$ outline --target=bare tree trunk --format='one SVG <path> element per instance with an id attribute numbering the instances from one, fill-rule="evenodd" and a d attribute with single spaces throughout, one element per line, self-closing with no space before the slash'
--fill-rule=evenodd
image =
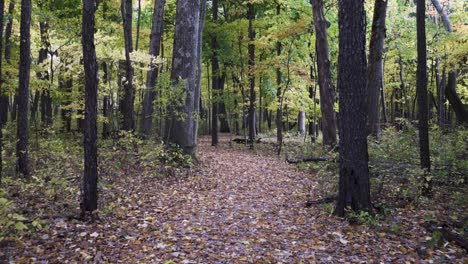
<path id="1" fill-rule="evenodd" d="M 9 4 L 8 11 L 8 15 L 7 22 L 5 30 L 5 61 L 10 65 L 11 47 L 11 39 L 13 20 L 13 15 L 15 4 L 15 0 L 11 0 Z M 0 94 L 0 119 L 2 119 L 4 124 L 7 122 L 8 116 L 9 99 L 7 94 Z M 11 113 L 11 119 L 13 122 L 16 118 L 17 96 L 16 92 L 14 98 L 11 108 L 12 112 Z"/>
<path id="2" fill-rule="evenodd" d="M 217 40 L 217 36 L 213 36 L 211 43 L 212 54 L 211 58 L 212 72 L 212 116 L 211 145 L 216 147 L 219 143 L 219 134 L 218 122 L 219 118 L 220 94 L 220 90 L 221 74 L 219 65 L 218 54 L 219 45 Z M 213 0 L 212 14 L 213 22 L 217 24 L 218 16 L 218 0 Z"/>
<path id="3" fill-rule="evenodd" d="M 445 94 L 453 109 L 455 113 L 457 120 L 458 123 L 468 125 L 468 112 L 466 108 L 463 104 L 458 95 L 456 92 L 456 87 L 457 71 L 453 70 L 449 72 L 447 85 L 445 90 Z"/>
<path id="4" fill-rule="evenodd" d="M 198 143 L 198 134 L 199 122 L 202 111 L 201 96 L 202 67 L 202 58 L 203 36 L 203 32 L 205 27 L 206 15 L 206 8 L 207 10 L 206 0 L 200 0 L 199 19 L 198 36 L 197 45 L 197 77 L 195 90 L 194 103 L 194 114 L 195 116 L 193 122 L 194 122 L 193 127 L 194 125 L 193 132 L 193 141 L 196 146 Z"/>
<path id="5" fill-rule="evenodd" d="M 443 7 L 438 0 L 431 0 L 432 3 L 437 11 L 441 17 L 445 28 L 448 32 L 452 32 L 453 31 L 449 17 L 446 13 L 443 12 Z"/>
<path id="6" fill-rule="evenodd" d="M 322 115 L 322 122 L 323 144 L 326 146 L 332 146 L 336 144 L 336 117 L 334 107 L 334 100 L 335 98 L 330 65 L 330 57 L 327 36 L 327 32 L 328 22 L 326 21 L 323 9 L 323 0 L 314 0 L 312 5 L 313 9 L 314 24 L 316 33 L 316 50 L 318 70 L 318 77 L 320 92 L 320 99 Z"/>
<path id="7" fill-rule="evenodd" d="M 176 22 L 174 38 L 171 78 L 174 84 L 174 89 L 182 85 L 185 98 L 185 104 L 181 106 L 171 106 L 171 115 L 168 120 L 167 136 L 169 143 L 175 144 L 182 148 L 184 153 L 196 157 L 196 142 L 194 139 L 194 121 L 196 109 L 195 108 L 195 95 L 198 80 L 197 71 L 199 63 L 198 53 L 200 9 L 200 0 L 179 0 L 177 3 Z M 179 118 L 180 114 L 184 116 L 184 119 Z"/>
<path id="8" fill-rule="evenodd" d="M 383 119 L 384 123 L 388 123 L 388 117 L 386 101 L 385 92 L 385 88 L 384 79 L 382 78 L 381 85 L 381 102 L 383 115 Z M 382 66 L 382 76 L 383 78 L 384 74 L 384 66 Z"/>
<path id="9" fill-rule="evenodd" d="M 355 1 L 339 0 L 339 47 L 338 70 L 338 82 L 340 110 L 339 115 L 340 149 L 340 170 L 339 191 L 337 203 L 334 213 L 339 216 L 344 216 L 346 207 L 350 206 L 354 211 L 371 211 L 370 185 L 369 178 L 366 121 L 366 61 L 365 42 L 366 38 L 364 1 Z"/>
<path id="10" fill-rule="evenodd" d="M 85 78 L 85 120 L 84 139 L 83 143 L 84 147 L 84 172 L 83 185 L 82 210 L 84 217 L 87 212 L 91 212 L 97 209 L 97 202 L 98 198 L 97 187 L 98 180 L 97 161 L 97 103 L 98 81 L 98 68 L 94 43 L 94 36 L 95 18 L 94 14 L 95 8 L 93 0 L 83 0 L 82 23 L 82 42 Z"/>
<path id="11" fill-rule="evenodd" d="M 153 122 L 154 106 L 154 101 L 157 95 L 155 88 L 160 68 L 159 66 L 153 63 L 150 63 L 151 69 L 147 72 L 146 91 L 145 96 L 143 102 L 143 106 L 142 117 L 140 125 L 140 132 L 143 136 L 148 137 L 151 135 L 152 126 Z M 152 29 L 151 33 L 149 54 L 155 57 L 160 56 L 162 38 L 163 34 L 163 24 L 165 0 L 156 0 L 154 6 Z"/>
<path id="12" fill-rule="evenodd" d="M 368 111 L 368 124 L 369 134 L 370 134 L 378 138 L 380 135 L 379 96 L 382 84 L 383 76 L 383 63 L 382 58 L 386 28 L 385 24 L 386 16 L 387 0 L 375 0 L 374 13 L 372 27 L 372 31 L 369 50 L 367 74 L 367 89 L 368 95 L 367 99 Z"/>
<path id="13" fill-rule="evenodd" d="M 304 110 L 300 110 L 298 114 L 298 132 L 301 134 L 305 134 L 306 130 L 306 117 L 305 112 Z"/>
<path id="14" fill-rule="evenodd" d="M 249 102 L 250 100 L 249 111 L 249 131 L 250 149 L 254 149 L 254 143 L 256 135 L 256 131 L 255 108 L 256 101 L 255 86 L 255 46 L 253 42 L 255 39 L 255 31 L 253 27 L 253 21 L 255 17 L 254 8 L 253 4 L 249 2 L 247 5 L 248 7 L 249 32 L 249 39 L 250 41 L 248 46 L 249 56 L 249 75 L 250 91 L 250 95 Z"/>
<path id="15" fill-rule="evenodd" d="M 416 82 L 417 84 L 418 111 L 419 123 L 419 133 L 420 159 L 421 167 L 430 173 L 431 167 L 429 145 L 429 139 L 428 110 L 429 112 L 428 103 L 427 80 L 427 61 L 426 40 L 425 17 L 425 0 L 417 0 L 417 7 L 416 17 L 417 27 L 417 49 L 418 55 L 417 78 Z M 431 181 L 424 177 L 425 187 L 424 185 L 423 192 L 424 195 L 430 195 L 431 191 Z"/>
<path id="16" fill-rule="evenodd" d="M 125 45 L 125 55 L 126 59 L 125 62 L 126 78 L 124 88 L 125 86 L 125 91 L 123 101 L 123 108 L 122 106 L 123 114 L 123 130 L 130 131 L 134 130 L 135 117 L 134 116 L 134 100 L 133 77 L 133 69 L 130 54 L 133 50 L 132 37 L 132 0 L 121 0 L 124 33 Z"/>
<path id="17" fill-rule="evenodd" d="M 2 165 L 3 138 L 2 129 L 7 118 L 7 114 L 4 115 L 4 110 L 6 114 L 7 113 L 8 105 L 4 106 L 5 102 L 3 101 L 4 95 L 3 87 L 2 64 L 3 41 L 3 32 L 4 24 L 3 26 L 4 16 L 4 7 L 5 3 L 4 0 L 0 0 L 0 111 L 2 114 L 0 117 L 0 185 L 2 181 L 2 177 L 3 163 Z M 8 97 L 6 97 L 7 99 L 8 101 Z"/>
<path id="18" fill-rule="evenodd" d="M 277 96 L 277 111 L 276 115 L 277 137 L 277 143 L 280 147 L 281 146 L 283 141 L 283 124 L 282 117 L 283 119 L 282 98 L 282 76 L 281 67 L 282 66 L 278 65 L 276 71 Z M 276 44 L 276 48 L 277 56 L 280 57 L 282 52 L 282 44 L 280 40 L 278 40 Z M 277 4 L 277 10 L 276 15 L 279 16 L 281 12 L 281 6 Z"/>
<path id="19" fill-rule="evenodd" d="M 31 0 L 21 0 L 20 45 L 20 59 L 19 76 L 18 101 L 17 135 L 18 139 L 16 147 L 17 165 L 17 171 L 25 177 L 29 177 L 30 173 L 29 169 L 28 154 L 28 124 L 29 90 L 31 55 L 30 44 L 31 44 L 30 35 L 31 13 Z"/>

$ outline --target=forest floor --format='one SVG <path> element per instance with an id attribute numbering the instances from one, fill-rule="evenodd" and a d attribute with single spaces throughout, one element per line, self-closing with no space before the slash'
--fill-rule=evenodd
<path id="1" fill-rule="evenodd" d="M 137 166 L 125 168 L 119 176 L 103 176 L 102 183 L 105 193 L 100 199 L 109 204 L 99 212 L 97 221 L 85 223 L 78 219 L 63 214 L 51 216 L 48 229 L 39 231 L 35 236 L 24 236 L 16 247 L 6 247 L 11 257 L 18 263 L 40 262 L 45 263 L 267 263 L 380 263 L 411 263 L 438 262 L 467 263 L 466 252 L 454 245 L 447 243 L 440 249 L 431 249 L 426 244 L 432 237 L 419 225 L 429 213 L 423 210 L 405 208 L 394 213 L 386 228 L 352 224 L 331 215 L 332 204 L 306 207 L 307 199 L 315 199 L 316 178 L 313 174 L 302 171 L 270 152 L 248 150 L 242 145 L 230 145 L 228 136 L 223 136 L 219 147 L 212 147 L 207 136 L 200 139 L 199 164 L 190 169 L 175 172 L 174 176 L 163 179 L 154 176 L 155 172 Z"/>

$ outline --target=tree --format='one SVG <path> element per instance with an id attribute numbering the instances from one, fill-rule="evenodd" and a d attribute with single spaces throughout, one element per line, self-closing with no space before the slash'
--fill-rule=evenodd
<path id="1" fill-rule="evenodd" d="M 366 122 L 366 60 L 365 43 L 366 39 L 364 1 L 357 1 L 339 0 L 339 47 L 338 70 L 339 112 L 340 159 L 340 171 L 338 199 L 334 213 L 339 216 L 344 216 L 346 207 L 350 205 L 353 211 L 370 210 L 371 206 L 368 161 Z"/>
<path id="2" fill-rule="evenodd" d="M 98 68 L 94 41 L 95 19 L 94 10 L 95 12 L 94 0 L 83 0 L 82 21 L 82 44 L 85 78 L 85 118 L 84 139 L 83 143 L 84 149 L 84 170 L 83 187 L 82 210 L 84 217 L 87 212 L 91 212 L 97 209 L 97 202 L 98 198 L 97 189 L 98 176 L 97 167 L 97 101 L 98 79 Z"/>
<path id="3" fill-rule="evenodd" d="M 133 69 L 130 54 L 133 50 L 132 37 L 132 15 L 133 11 L 132 6 L 132 0 L 121 0 L 121 9 L 123 21 L 123 26 L 125 45 L 125 76 L 126 78 L 124 88 L 125 92 L 124 94 L 122 110 L 123 118 L 123 130 L 129 131 L 133 131 L 135 122 L 134 119 L 134 101 L 133 78 Z"/>
<path id="4" fill-rule="evenodd" d="M 3 32 L 4 10 L 4 4 L 5 6 L 4 0 L 0 0 L 0 109 L 2 112 L 2 116 L 0 116 L 0 182 L 1 184 L 2 174 L 3 165 L 2 162 L 2 152 L 3 148 L 2 144 L 3 140 L 3 132 L 2 134 L 3 125 L 6 121 L 3 117 L 3 111 L 5 111 L 8 109 L 2 107 L 3 103 L 4 103 L 2 99 L 4 96 L 3 94 L 4 92 L 2 88 L 3 83 L 2 68 L 2 62 L 3 40 Z"/>
<path id="5" fill-rule="evenodd" d="M 25 177 L 29 177 L 28 150 L 28 120 L 29 98 L 30 65 L 31 64 L 30 35 L 31 13 L 31 0 L 22 0 L 21 5 L 20 41 L 20 58 L 19 75 L 18 98 L 17 136 L 18 140 L 16 145 L 17 167 L 17 171 Z"/>
<path id="6" fill-rule="evenodd" d="M 250 149 L 254 149 L 254 142 L 256 134 L 255 106 L 256 99 L 255 86 L 255 46 L 253 42 L 255 38 L 256 33 L 253 27 L 253 20 L 255 19 L 255 15 L 253 3 L 249 2 L 247 5 L 248 9 L 248 13 L 247 14 L 249 22 L 249 29 L 248 27 L 249 37 L 248 51 L 249 57 L 248 61 L 249 69 L 249 75 L 248 73 L 249 79 L 250 88 L 249 105 L 249 133 Z"/>
<path id="7" fill-rule="evenodd" d="M 282 86 L 282 76 L 281 67 L 279 64 L 276 70 L 276 76 L 277 92 L 276 97 L 277 95 L 277 113 L 276 117 L 277 133 L 277 142 L 281 148 L 283 140 L 283 126 L 282 115 L 283 117 L 282 108 L 282 89 L 281 84 Z M 276 43 L 276 54 L 279 58 L 281 56 L 282 48 L 282 44 L 280 40 L 279 39 Z M 277 8 L 276 14 L 278 17 L 281 13 L 281 6 L 277 4 Z"/>
<path id="8" fill-rule="evenodd" d="M 171 77 L 173 84 L 173 89 L 183 88 L 183 105 L 174 104 L 170 108 L 170 116 L 167 121 L 167 128 L 166 135 L 169 143 L 178 145 L 182 149 L 184 153 L 196 157 L 196 138 L 194 136 L 196 125 L 195 116 L 198 111 L 195 107 L 196 105 L 194 100 L 197 87 L 198 77 L 197 72 L 199 60 L 198 52 L 200 8 L 200 0 L 178 0 L 176 8 L 176 21 L 174 37 Z"/>
<path id="9" fill-rule="evenodd" d="M 428 101 L 427 80 L 427 59 L 426 40 L 425 17 L 425 0 L 418 0 L 416 13 L 417 33 L 417 76 L 416 80 L 417 90 L 418 108 L 419 130 L 420 166 L 423 169 L 430 173 L 431 162 L 430 161 L 429 138 L 429 127 L 428 123 L 429 111 Z M 425 186 L 423 190 L 424 195 L 429 195 L 431 191 L 431 185 L 429 177 L 424 177 Z"/>
<path id="10" fill-rule="evenodd" d="M 216 34 L 212 38 L 211 44 L 212 54 L 211 58 L 212 74 L 212 99 L 213 97 L 212 106 L 212 129 L 211 134 L 212 142 L 212 146 L 217 146 L 219 142 L 219 137 L 218 132 L 219 130 L 218 125 L 219 109 L 220 103 L 219 101 L 223 98 L 220 98 L 221 82 L 221 74 L 219 65 L 218 52 L 219 46 Z M 212 4 L 212 15 L 213 23 L 217 23 L 218 17 L 218 11 L 219 7 L 218 4 L 218 0 L 213 0 Z"/>
<path id="11" fill-rule="evenodd" d="M 367 91 L 368 95 L 367 99 L 368 111 L 368 125 L 369 133 L 378 138 L 380 134 L 380 121 L 379 100 L 380 90 L 382 85 L 383 73 L 383 62 L 382 58 L 386 26 L 385 27 L 386 11 L 388 0 L 375 0 L 371 37 L 369 49 L 367 76 Z"/>
<path id="12" fill-rule="evenodd" d="M 152 125 L 154 109 L 154 102 L 156 95 L 155 87 L 157 80 L 160 67 L 152 61 L 150 65 L 150 69 L 147 73 L 146 87 L 146 91 L 145 96 L 143 102 L 143 108 L 142 117 L 140 125 L 140 132 L 143 136 L 148 137 L 151 135 Z M 163 26 L 164 10 L 165 0 L 155 0 L 154 7 L 153 18 L 150 41 L 150 46 L 149 55 L 156 57 L 160 55 L 161 45 L 163 33 Z"/>
<path id="13" fill-rule="evenodd" d="M 326 146 L 332 146 L 336 144 L 336 119 L 334 107 L 334 89 L 332 79 L 332 75 L 330 67 L 330 59 L 327 35 L 328 22 L 326 21 L 323 9 L 323 0 L 312 0 L 314 23 L 316 34 L 316 48 L 318 71 L 318 78 L 320 93 L 320 101 L 322 113 L 322 122 L 323 144 Z"/>

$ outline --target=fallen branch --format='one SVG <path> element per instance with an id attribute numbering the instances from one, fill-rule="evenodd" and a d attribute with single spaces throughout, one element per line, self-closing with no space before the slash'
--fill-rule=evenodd
<path id="1" fill-rule="evenodd" d="M 312 206 L 313 205 L 323 204 L 328 203 L 334 202 L 337 198 L 336 194 L 331 196 L 328 196 L 324 198 L 316 200 L 309 200 L 307 201 L 305 206 L 308 207 Z"/>
<path id="2" fill-rule="evenodd" d="M 461 235 L 452 231 L 448 228 L 446 224 L 444 224 L 441 226 L 438 225 L 433 222 L 426 222 L 422 224 L 421 224 L 424 228 L 430 232 L 434 232 L 436 231 L 440 232 L 444 239 L 450 242 L 454 242 L 461 247 L 468 251 L 468 240 Z"/>
<path id="3" fill-rule="evenodd" d="M 292 159 L 288 158 L 286 159 L 288 163 L 293 164 L 297 164 L 303 162 L 315 162 L 332 161 L 326 158 L 322 157 L 315 158 L 311 157 L 309 158 L 304 158 Z"/>
<path id="4" fill-rule="evenodd" d="M 231 140 L 233 141 L 233 142 L 241 144 L 245 144 L 247 140 L 247 143 L 251 143 L 251 140 L 248 139 L 246 140 L 242 138 L 235 138 Z M 262 143 L 261 140 L 261 138 L 257 138 L 259 139 L 255 140 L 256 143 Z"/>

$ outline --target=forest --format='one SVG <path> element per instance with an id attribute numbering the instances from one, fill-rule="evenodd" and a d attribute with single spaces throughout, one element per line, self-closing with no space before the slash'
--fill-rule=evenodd
<path id="1" fill-rule="evenodd" d="M 0 0 L 0 263 L 448 263 L 468 263 L 468 3 L 463 0 L 375 0 L 369 1 L 319 0 Z"/>

